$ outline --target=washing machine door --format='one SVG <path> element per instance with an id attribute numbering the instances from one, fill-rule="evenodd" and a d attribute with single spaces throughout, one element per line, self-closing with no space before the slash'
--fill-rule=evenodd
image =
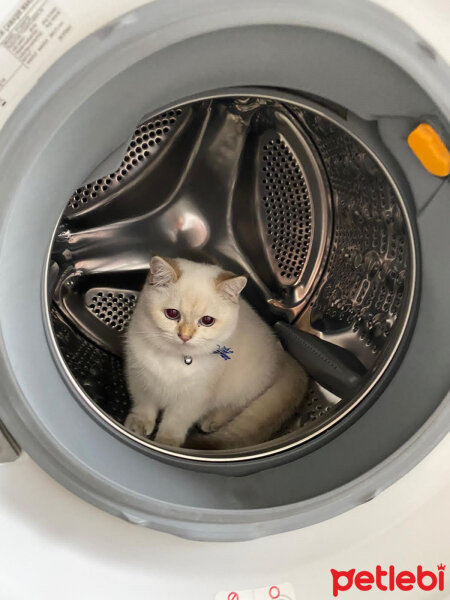
<path id="1" fill-rule="evenodd" d="M 446 316 L 448 237 L 448 182 L 445 171 L 448 128 L 448 64 L 404 24 L 371 3 L 285 2 L 281 7 L 264 0 L 249 3 L 155 0 L 103 27 L 76 45 L 49 69 L 6 121 L 1 133 L 0 171 L 2 178 L 0 261 L 1 397 L 0 412 L 5 434 L 65 486 L 94 504 L 127 520 L 195 539 L 246 539 L 304 526 L 332 516 L 372 497 L 412 467 L 439 441 L 448 429 L 449 320 Z M 123 373 L 123 338 L 148 268 L 150 251 L 214 262 L 249 274 L 248 300 L 275 330 L 286 349 L 309 372 L 312 384 L 294 416 L 269 442 L 222 451 L 164 447 L 123 427 L 131 403 Z M 442 170 L 433 175 L 405 141 L 422 124 L 430 128 Z"/>

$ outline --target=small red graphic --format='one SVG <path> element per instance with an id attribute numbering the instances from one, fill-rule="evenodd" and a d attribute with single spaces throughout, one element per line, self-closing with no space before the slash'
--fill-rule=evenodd
<path id="1" fill-rule="evenodd" d="M 273 600 L 275 600 L 279 598 L 280 596 L 280 591 L 278 587 L 276 586 L 272 586 L 269 590 L 269 597 Z"/>
<path id="2" fill-rule="evenodd" d="M 234 592 L 230 592 L 228 595 L 227 600 L 239 600 L 239 596 L 238 593 Z"/>
<path id="3" fill-rule="evenodd" d="M 445 565 L 441 563 L 442 564 L 437 565 L 437 569 L 440 571 L 444 571 L 446 567 L 446 565 Z"/>

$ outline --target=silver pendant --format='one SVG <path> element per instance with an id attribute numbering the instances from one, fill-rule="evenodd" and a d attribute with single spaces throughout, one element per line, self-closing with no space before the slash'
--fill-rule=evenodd
<path id="1" fill-rule="evenodd" d="M 193 359 L 192 358 L 191 356 L 187 355 L 185 356 L 184 357 L 184 362 L 186 365 L 190 365 L 191 364 Z"/>

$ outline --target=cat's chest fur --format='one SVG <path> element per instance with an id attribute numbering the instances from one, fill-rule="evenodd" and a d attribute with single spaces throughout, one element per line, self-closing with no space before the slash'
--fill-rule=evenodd
<path id="1" fill-rule="evenodd" d="M 188 347 L 185 353 L 181 351 L 173 353 L 161 353 L 142 341 L 140 347 L 135 349 L 135 355 L 139 363 L 141 375 L 147 379 L 147 385 L 155 392 L 155 386 L 166 392 L 172 391 L 177 395 L 181 390 L 184 394 L 190 386 L 198 392 L 199 387 L 212 385 L 221 375 L 225 366 L 225 361 L 216 354 L 209 354 L 191 357 L 192 363 L 186 364 L 185 357 L 190 356 Z"/>

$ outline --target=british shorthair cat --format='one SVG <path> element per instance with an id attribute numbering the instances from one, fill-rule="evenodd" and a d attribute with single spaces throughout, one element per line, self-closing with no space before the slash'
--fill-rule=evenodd
<path id="1" fill-rule="evenodd" d="M 215 449 L 225 449 L 249 446 L 269 440 L 292 414 L 305 394 L 307 386 L 307 375 L 301 366 L 283 350 L 272 330 L 240 296 L 247 280 L 212 265 L 197 263 L 183 259 L 166 259 L 156 256 L 151 260 L 149 273 L 139 299 L 127 333 L 125 358 L 127 381 L 132 400 L 132 409 L 125 422 L 127 428 L 138 435 L 149 436 L 155 428 L 158 414 L 163 411 L 155 439 L 158 443 L 174 447 L 180 446 Z M 186 436 L 196 422 L 207 435 Z"/>

